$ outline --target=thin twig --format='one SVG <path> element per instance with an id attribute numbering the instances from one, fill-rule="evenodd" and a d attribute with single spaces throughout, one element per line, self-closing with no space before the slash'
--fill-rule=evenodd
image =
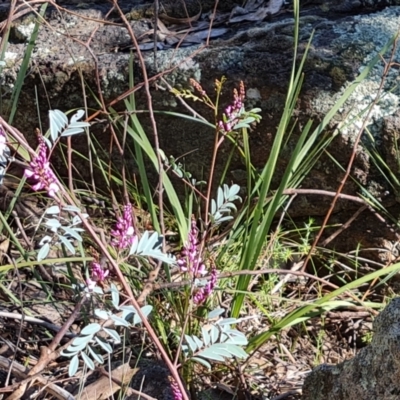
<path id="1" fill-rule="evenodd" d="M 39 325 L 43 326 L 48 329 L 52 330 L 56 332 L 60 331 L 62 327 L 58 325 L 53 324 L 38 318 L 29 316 L 26 316 L 22 314 L 11 312 L 0 311 L 0 318 L 16 319 L 21 320 L 27 323 L 30 323 Z M 77 335 L 73 333 L 67 332 L 63 335 L 71 338 L 75 338 Z"/>
<path id="2" fill-rule="evenodd" d="M 368 206 L 367 205 L 363 205 L 353 214 L 351 218 L 338 229 L 321 243 L 321 247 L 325 247 L 333 240 L 351 225 L 351 224 L 362 212 L 368 208 Z"/>

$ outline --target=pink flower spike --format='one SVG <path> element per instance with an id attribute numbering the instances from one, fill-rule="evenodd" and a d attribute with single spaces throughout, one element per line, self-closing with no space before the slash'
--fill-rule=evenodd
<path id="1" fill-rule="evenodd" d="M 181 252 L 181 258 L 177 262 L 182 272 L 188 272 L 194 276 L 197 277 L 201 275 L 205 275 L 207 273 L 200 253 L 198 249 L 198 231 L 196 225 L 196 223 L 193 219 L 191 229 L 189 233 L 187 242 L 184 246 Z"/>
<path id="2" fill-rule="evenodd" d="M 92 275 L 92 279 L 97 282 L 103 282 L 108 275 L 109 275 L 109 271 L 108 270 L 104 270 L 99 263 L 95 262 L 92 262 L 91 266 L 92 270 L 91 271 Z"/>
<path id="3" fill-rule="evenodd" d="M 98 282 L 99 283 L 104 282 L 107 277 L 109 274 L 109 270 L 104 270 L 98 262 L 94 261 L 91 264 L 91 277 L 86 280 L 87 287 L 89 291 L 93 291 Z"/>
<path id="4" fill-rule="evenodd" d="M 211 274 L 210 279 L 204 287 L 202 288 L 194 295 L 193 300 L 195 304 L 200 304 L 207 300 L 208 296 L 209 297 L 213 290 L 216 284 L 217 280 L 217 273 L 215 264 L 212 264 L 211 269 Z"/>
<path id="5" fill-rule="evenodd" d="M 118 218 L 115 229 L 110 232 L 113 237 L 111 244 L 117 248 L 117 249 L 122 250 L 132 246 L 138 239 L 135 233 L 133 225 L 133 217 L 132 206 L 129 202 L 128 204 L 124 206 L 123 212 L 123 216 Z"/>
<path id="6" fill-rule="evenodd" d="M 245 91 L 243 82 L 241 80 L 239 91 L 239 93 L 237 89 L 234 89 L 233 94 L 233 103 L 225 108 L 225 112 L 223 115 L 223 120 L 218 122 L 217 127 L 221 130 L 223 134 L 229 133 L 231 131 L 235 129 L 235 127 L 239 122 L 242 114 L 244 110 Z"/>
<path id="7" fill-rule="evenodd" d="M 42 136 L 38 136 L 39 146 L 38 154 L 29 164 L 30 168 L 25 169 L 24 174 L 25 177 L 33 179 L 37 181 L 31 188 L 35 191 L 45 189 L 50 197 L 54 197 L 56 193 L 60 189 L 57 183 L 57 180 L 50 166 L 50 164 L 47 158 L 47 149 L 46 144 Z"/>
<path id="8" fill-rule="evenodd" d="M 173 396 L 174 400 L 182 400 L 183 398 L 182 394 L 177 383 L 173 377 L 169 376 L 170 385 L 173 393 Z"/>

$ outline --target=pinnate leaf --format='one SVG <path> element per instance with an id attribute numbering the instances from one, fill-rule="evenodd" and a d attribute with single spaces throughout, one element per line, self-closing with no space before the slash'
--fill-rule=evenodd
<path id="1" fill-rule="evenodd" d="M 101 325 L 98 323 L 91 323 L 82 329 L 81 334 L 82 335 L 93 335 L 97 333 L 101 330 Z"/>
<path id="2" fill-rule="evenodd" d="M 136 255 L 144 257 L 150 257 L 169 264 L 173 264 L 175 261 L 175 257 L 169 254 L 163 253 L 161 249 L 163 237 L 156 232 L 152 232 L 151 236 L 149 231 L 145 231 L 139 241 L 136 240 L 131 247 L 129 255 Z"/>

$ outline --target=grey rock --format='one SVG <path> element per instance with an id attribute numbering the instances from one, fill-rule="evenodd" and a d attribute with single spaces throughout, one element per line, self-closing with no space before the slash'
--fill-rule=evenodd
<path id="1" fill-rule="evenodd" d="M 324 364 L 317 367 L 308 375 L 304 382 L 302 400 L 398 400 L 400 395 L 400 299 L 395 297 L 374 321 L 374 329 L 375 333 L 371 343 L 360 351 L 354 358 L 337 365 L 328 365 Z"/>

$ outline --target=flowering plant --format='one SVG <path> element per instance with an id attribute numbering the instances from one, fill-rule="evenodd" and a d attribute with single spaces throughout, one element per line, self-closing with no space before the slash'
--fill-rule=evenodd
<path id="1" fill-rule="evenodd" d="M 110 232 L 113 237 L 111 244 L 118 249 L 122 250 L 132 246 L 138 239 L 135 233 L 133 223 L 133 216 L 132 205 L 129 203 L 124 206 L 123 211 L 123 216 L 118 218 L 115 229 Z"/>
<path id="2" fill-rule="evenodd" d="M 55 195 L 60 189 L 55 175 L 51 168 L 47 153 L 47 146 L 40 132 L 39 131 L 38 137 L 39 145 L 38 154 L 34 158 L 29 164 L 30 168 L 25 169 L 24 176 L 33 180 L 37 182 L 32 186 L 33 191 L 46 190 L 50 197 L 55 197 Z"/>

